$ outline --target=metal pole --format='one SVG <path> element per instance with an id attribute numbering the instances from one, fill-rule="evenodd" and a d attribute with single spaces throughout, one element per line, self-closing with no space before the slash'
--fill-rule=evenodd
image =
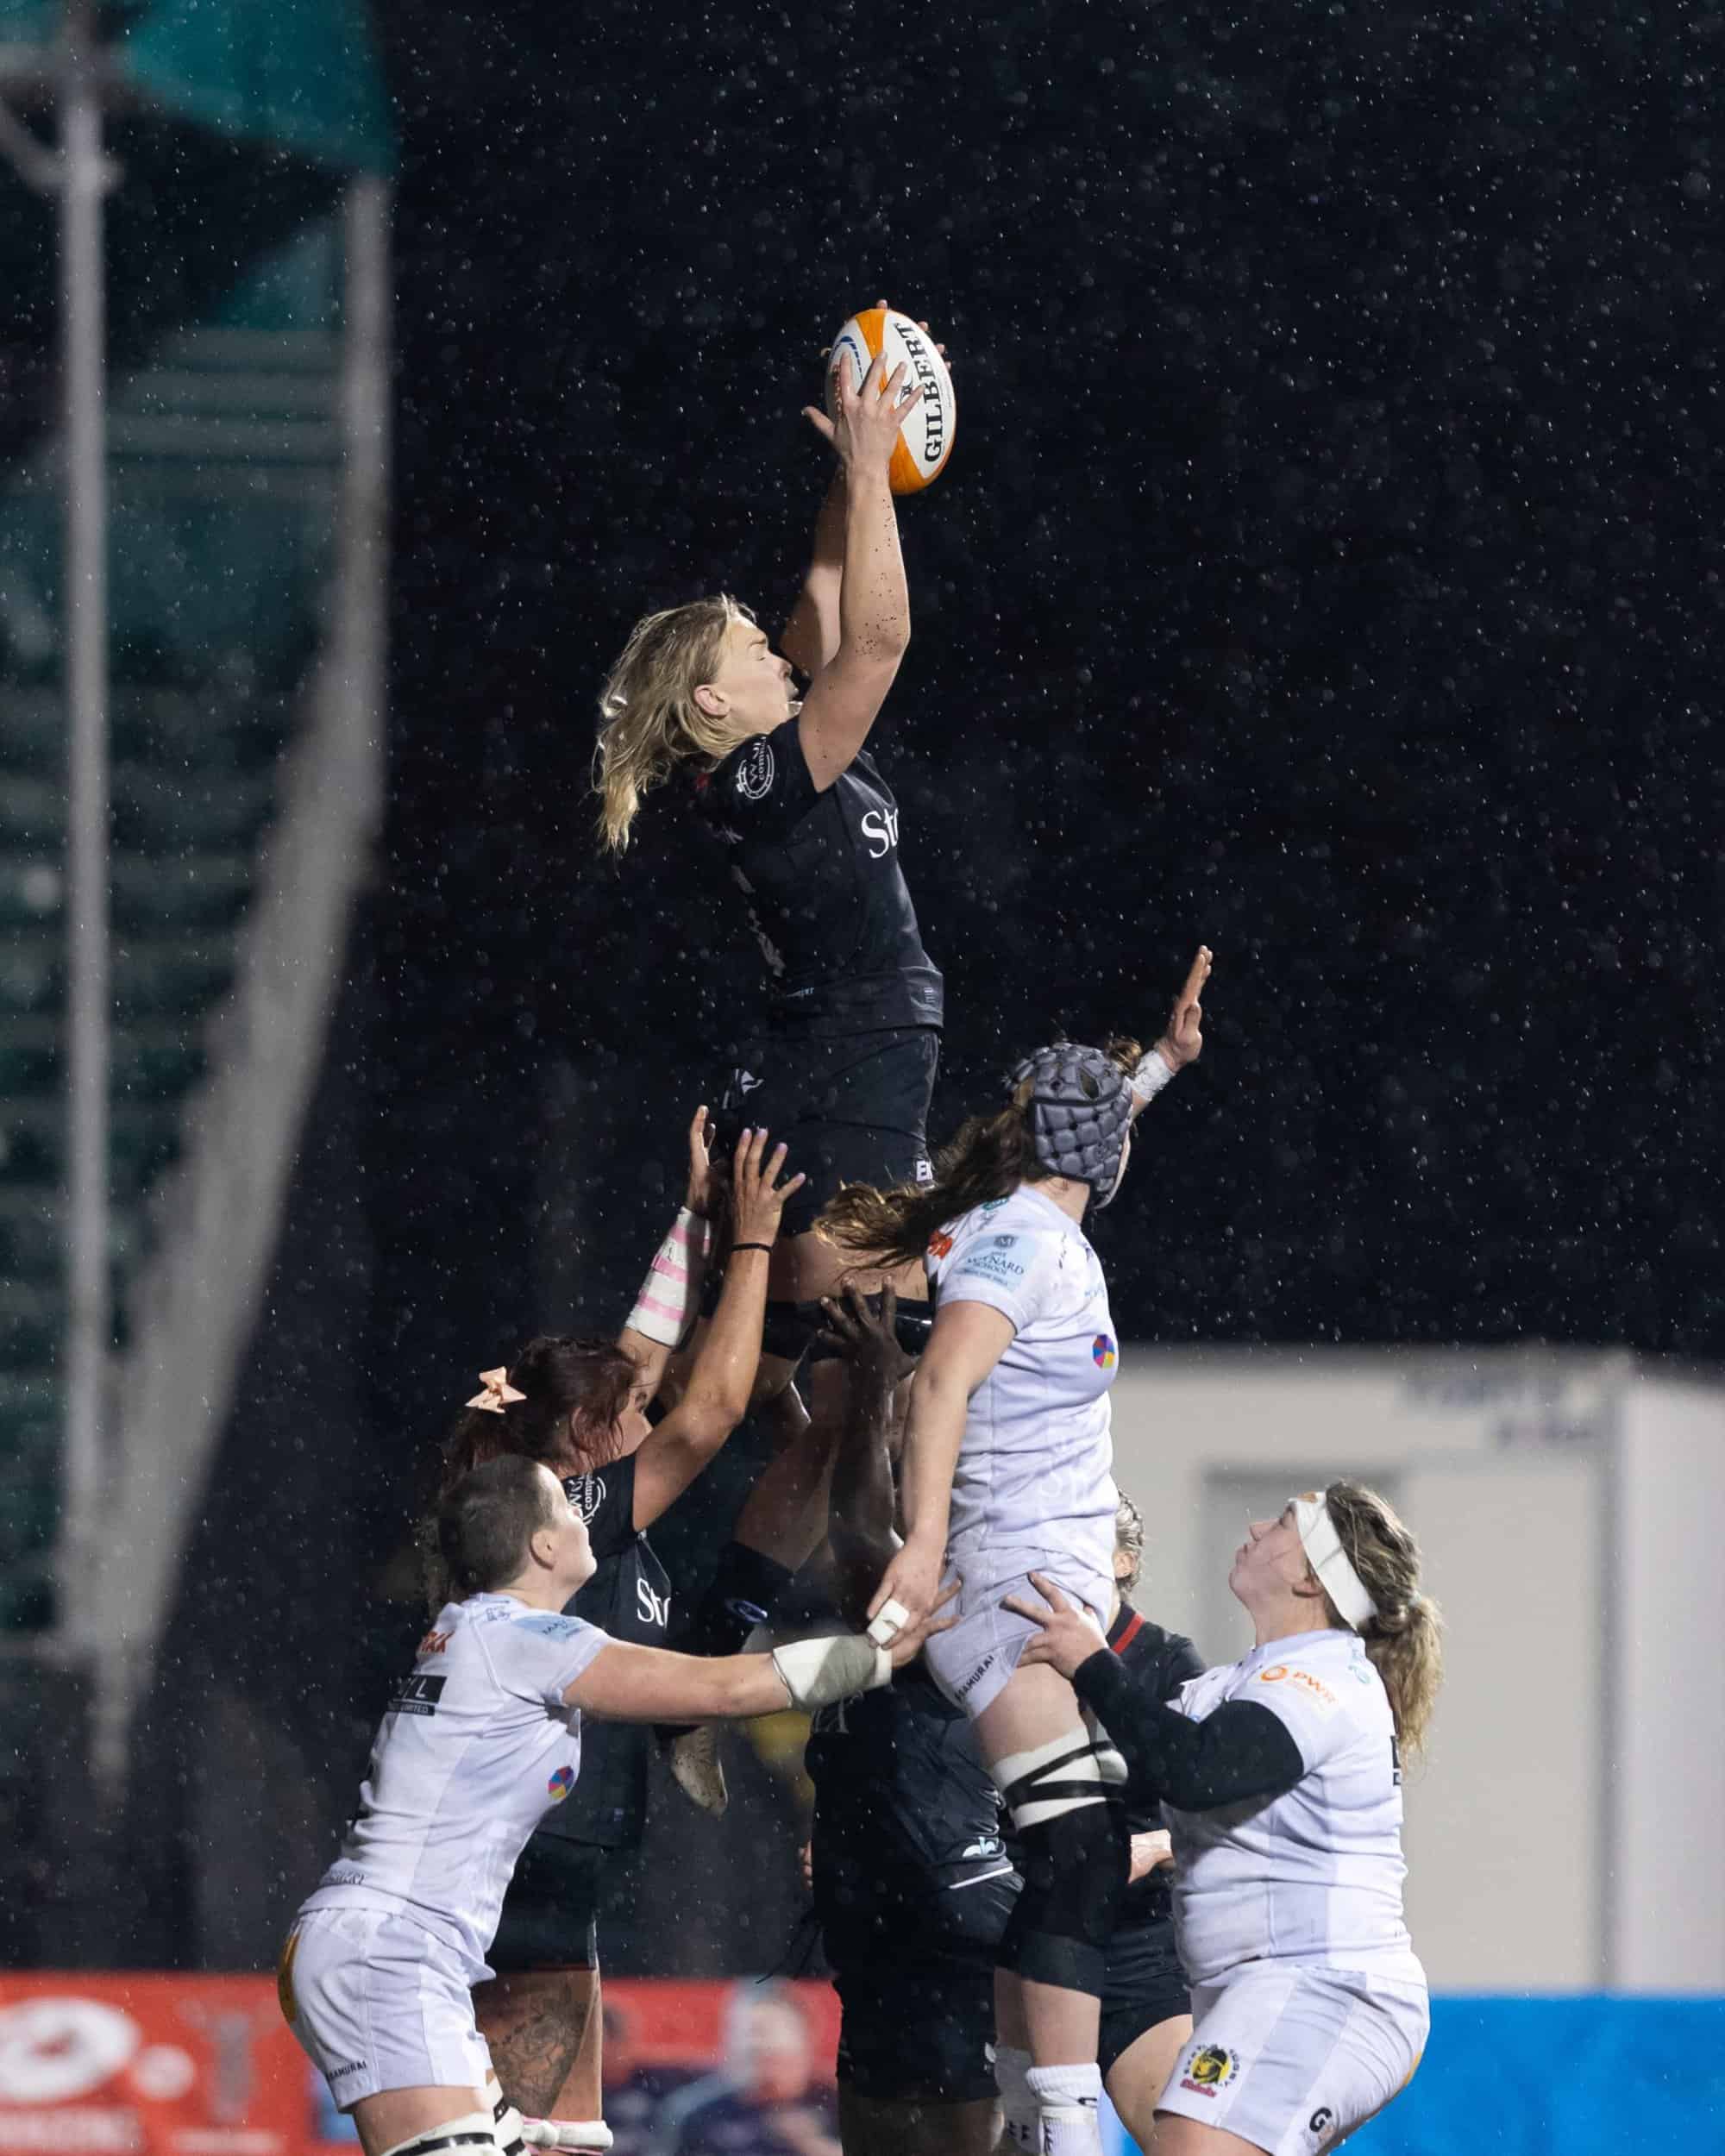
<path id="1" fill-rule="evenodd" d="M 60 1624 L 63 1636 L 78 1639 L 103 1473 L 104 1399 L 112 1319 L 109 1263 L 109 1087 L 110 1037 L 107 502 L 105 435 L 105 332 L 102 119 L 88 0 L 67 0 L 61 98 L 60 279 L 63 393 L 68 796 L 67 842 L 67 1307 L 64 1513 L 60 1532 Z"/>

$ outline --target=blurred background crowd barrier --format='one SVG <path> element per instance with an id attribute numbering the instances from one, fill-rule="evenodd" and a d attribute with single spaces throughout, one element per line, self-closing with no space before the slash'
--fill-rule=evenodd
<path id="1" fill-rule="evenodd" d="M 0 2156 L 351 2156 L 358 2144 L 280 2019 L 273 1980 L 255 1976 L 0 1977 Z M 1725 2096 L 1718 2009 L 1705 2002 L 1597 1996 L 1480 1998 L 1460 1995 L 1436 2000 L 1427 2057 L 1402 2099 L 1348 2144 L 1364 2156 L 1452 2156 L 1457 2148 L 1489 2147 L 1496 2156 L 1597 2156 L 1708 2147 Z M 735 1982 L 606 1981 L 605 2097 L 617 2156 L 776 2156 L 787 2148 L 836 2154 L 834 2078 L 837 2002 L 823 1984 L 747 1977 Z M 1126 2156 L 1132 2146 L 1112 2114 L 1105 2123 L 1109 2147 Z"/>

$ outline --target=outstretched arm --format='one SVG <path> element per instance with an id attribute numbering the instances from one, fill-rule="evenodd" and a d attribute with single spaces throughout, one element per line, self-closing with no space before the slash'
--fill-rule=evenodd
<path id="1" fill-rule="evenodd" d="M 1017 1328 L 1002 1312 L 982 1302 L 960 1300 L 940 1307 L 913 1384 L 901 1481 L 906 1540 L 892 1560 L 870 1602 L 869 1615 L 877 1618 L 889 1601 L 901 1605 L 913 1623 L 933 1602 L 944 1564 L 952 1485 L 971 1396 L 1008 1348 Z"/>
<path id="2" fill-rule="evenodd" d="M 784 630 L 781 647 L 795 667 L 812 681 L 836 656 L 840 643 L 840 598 L 844 561 L 846 528 L 846 491 L 844 472 L 842 463 L 835 473 L 818 517 L 812 557 L 801 591 Z"/>
<path id="3" fill-rule="evenodd" d="M 828 1326 L 834 1338 L 844 1346 L 850 1368 L 844 1422 L 834 1464 L 831 1491 L 828 1539 L 837 1576 L 841 1614 L 850 1622 L 862 1621 L 874 1589 L 899 1550 L 890 1443 L 897 1387 L 915 1365 L 896 1341 L 897 1297 L 890 1285 L 882 1289 L 878 1317 L 857 1288 L 848 1286 L 843 1300 L 825 1299 Z"/>
<path id="4" fill-rule="evenodd" d="M 805 413 L 831 443 L 839 458 L 844 479 L 843 553 L 837 649 L 812 682 L 798 721 L 800 743 L 817 791 L 828 790 L 861 750 L 895 676 L 911 635 L 908 596 L 888 474 L 892 453 L 903 422 L 921 401 L 919 388 L 905 394 L 902 367 L 887 377 L 882 359 L 875 359 L 860 385 L 853 381 L 848 355 L 842 354 L 834 376 L 836 418 L 809 406 Z"/>
<path id="5" fill-rule="evenodd" d="M 738 1144 L 734 1167 L 733 1238 L 719 1302 L 678 1403 L 643 1440 L 636 1454 L 633 1526 L 639 1531 L 658 1518 L 715 1455 L 747 1411 L 759 1362 L 771 1246 L 775 1238 L 784 1203 L 806 1179 L 800 1173 L 783 1184 L 777 1180 L 787 1152 L 782 1144 L 767 1156 L 767 1131 L 744 1131 Z"/>
<path id="6" fill-rule="evenodd" d="M 656 1396 L 672 1357 L 693 1328 L 698 1313 L 711 1243 L 711 1127 L 706 1106 L 696 1110 L 688 1131 L 689 1171 L 682 1207 L 656 1253 L 617 1344 L 637 1367 L 637 1398 L 643 1408 Z"/>
<path id="7" fill-rule="evenodd" d="M 703 1658 L 609 1639 L 562 1695 L 565 1703 L 603 1718 L 647 1722 L 723 1717 L 751 1718 L 794 1707 L 806 1711 L 888 1682 L 892 1672 L 912 1660 L 932 1634 L 947 1628 L 951 1620 L 938 1616 L 950 1594 L 885 1649 L 856 1633 L 791 1643 L 767 1653 Z"/>
<path id="8" fill-rule="evenodd" d="M 1008 1596 L 1002 1606 L 1043 1627 L 1022 1652 L 1023 1664 L 1047 1663 L 1070 1679 L 1082 1702 L 1090 1708 L 1125 1759 L 1133 1781 L 1146 1795 L 1182 1811 L 1197 1811 L 1285 1794 L 1305 1775 L 1307 1764 L 1287 1724 L 1267 1707 L 1236 1698 L 1197 1722 L 1151 1698 L 1132 1678 L 1123 1662 L 1108 1649 L 1095 1616 L 1070 1603 L 1051 1580 L 1031 1575 L 1045 1608 L 1024 1596 Z"/>
<path id="9" fill-rule="evenodd" d="M 841 595 L 845 557 L 847 506 L 844 467 L 841 461 L 822 505 L 817 523 L 812 557 L 802 588 L 781 637 L 781 649 L 793 663 L 811 682 L 836 658 L 841 642 Z M 944 360 L 948 356 L 945 345 L 935 346 Z M 928 334 L 925 321 L 919 326 Z"/>

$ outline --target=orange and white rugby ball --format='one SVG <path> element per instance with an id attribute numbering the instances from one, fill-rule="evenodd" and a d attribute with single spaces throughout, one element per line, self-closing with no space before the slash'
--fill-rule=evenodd
<path id="1" fill-rule="evenodd" d="M 826 399 L 829 416 L 834 416 L 833 372 L 848 366 L 851 385 L 860 384 L 874 360 L 884 353 L 886 378 L 900 364 L 906 370 L 902 392 L 920 385 L 923 398 L 901 426 L 889 467 L 889 482 L 894 494 L 911 494 L 926 488 L 943 471 L 952 448 L 956 424 L 956 400 L 950 374 L 933 340 L 913 319 L 888 308 L 878 306 L 859 311 L 844 323 L 832 342 Z"/>

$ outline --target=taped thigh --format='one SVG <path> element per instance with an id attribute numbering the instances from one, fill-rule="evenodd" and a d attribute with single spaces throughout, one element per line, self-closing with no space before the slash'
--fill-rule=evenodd
<path id="1" fill-rule="evenodd" d="M 1112 1775 L 1107 1774 L 1095 1741 L 1080 1724 L 1041 1746 L 1000 1758 L 993 1770 L 998 1789 L 1020 1832 L 1086 1807 L 1108 1803 L 1118 1792 Z M 1119 1780 L 1124 1781 L 1124 1762 Z"/>

